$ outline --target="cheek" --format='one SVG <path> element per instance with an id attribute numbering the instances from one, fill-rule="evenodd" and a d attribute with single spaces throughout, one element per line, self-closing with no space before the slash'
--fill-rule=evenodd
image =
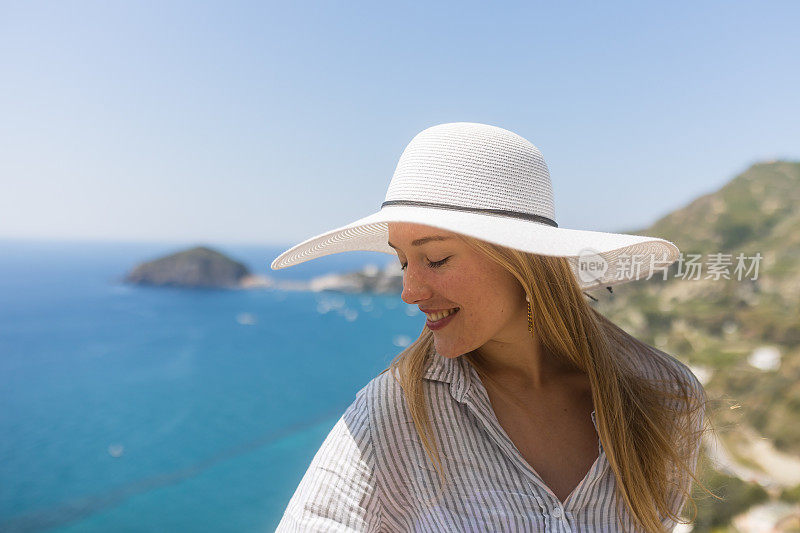
<path id="1" fill-rule="evenodd" d="M 505 279 L 499 284 L 497 277 L 480 276 L 474 278 L 470 291 L 471 310 L 478 316 L 482 317 L 486 326 L 496 326 L 501 322 L 505 322 L 519 311 L 517 302 L 518 294 L 522 289 L 517 287 L 515 278 L 512 282 Z"/>
<path id="2" fill-rule="evenodd" d="M 497 318 L 498 312 L 496 295 L 490 290 L 486 290 L 486 280 L 479 277 L 473 277 L 466 283 L 459 282 L 458 286 L 452 286 L 453 290 L 452 295 L 453 301 L 462 306 L 462 311 L 470 330 L 475 331 L 485 327 L 488 322 L 494 322 Z"/>
<path id="3" fill-rule="evenodd" d="M 480 283 L 468 278 L 457 278 L 446 281 L 442 285 L 442 293 L 447 300 L 464 308 L 473 309 L 481 303 Z"/>

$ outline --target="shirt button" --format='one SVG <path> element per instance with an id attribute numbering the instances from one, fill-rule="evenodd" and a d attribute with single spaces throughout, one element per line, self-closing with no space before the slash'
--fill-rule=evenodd
<path id="1" fill-rule="evenodd" d="M 557 507 L 558 508 L 553 509 L 551 513 L 553 517 L 558 518 L 559 518 L 562 516 L 562 512 L 561 508 Z"/>

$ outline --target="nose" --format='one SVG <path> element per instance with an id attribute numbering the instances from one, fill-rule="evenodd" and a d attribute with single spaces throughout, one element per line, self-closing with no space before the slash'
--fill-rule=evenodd
<path id="1" fill-rule="evenodd" d="M 403 289 L 401 295 L 401 299 L 408 304 L 414 304 L 422 300 L 430 298 L 431 290 L 424 277 L 409 261 L 403 276 Z"/>

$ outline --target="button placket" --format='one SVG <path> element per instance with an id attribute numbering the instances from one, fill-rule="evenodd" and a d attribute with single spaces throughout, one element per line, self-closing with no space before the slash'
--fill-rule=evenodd
<path id="1" fill-rule="evenodd" d="M 562 521 L 563 526 L 566 533 L 572 533 L 572 528 L 570 524 L 574 524 L 574 515 L 569 511 L 564 510 L 564 515 Z"/>
<path id="2" fill-rule="evenodd" d="M 567 512 L 560 505 L 556 504 L 557 505 L 548 512 L 550 519 L 550 528 L 552 531 L 556 531 L 564 533 L 572 533 L 572 529 L 567 518 Z"/>
<path id="3" fill-rule="evenodd" d="M 572 533 L 572 528 L 568 519 L 567 518 L 567 511 L 565 510 L 557 504 L 552 509 L 548 509 L 546 515 L 549 516 L 548 525 L 548 531 L 557 531 L 560 533 Z"/>

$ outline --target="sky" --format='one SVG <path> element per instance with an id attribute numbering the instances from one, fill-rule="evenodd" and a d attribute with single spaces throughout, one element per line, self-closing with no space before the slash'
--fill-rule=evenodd
<path id="1" fill-rule="evenodd" d="M 0 238 L 288 246 L 378 211 L 400 154 L 416 133 L 438 123 L 462 121 L 494 124 L 522 135 L 542 151 L 550 171 L 559 227 L 621 232 L 638 230 L 703 194 L 713 192 L 757 161 L 800 158 L 800 3 L 794 2 L 315 2 L 0 2 Z"/>

